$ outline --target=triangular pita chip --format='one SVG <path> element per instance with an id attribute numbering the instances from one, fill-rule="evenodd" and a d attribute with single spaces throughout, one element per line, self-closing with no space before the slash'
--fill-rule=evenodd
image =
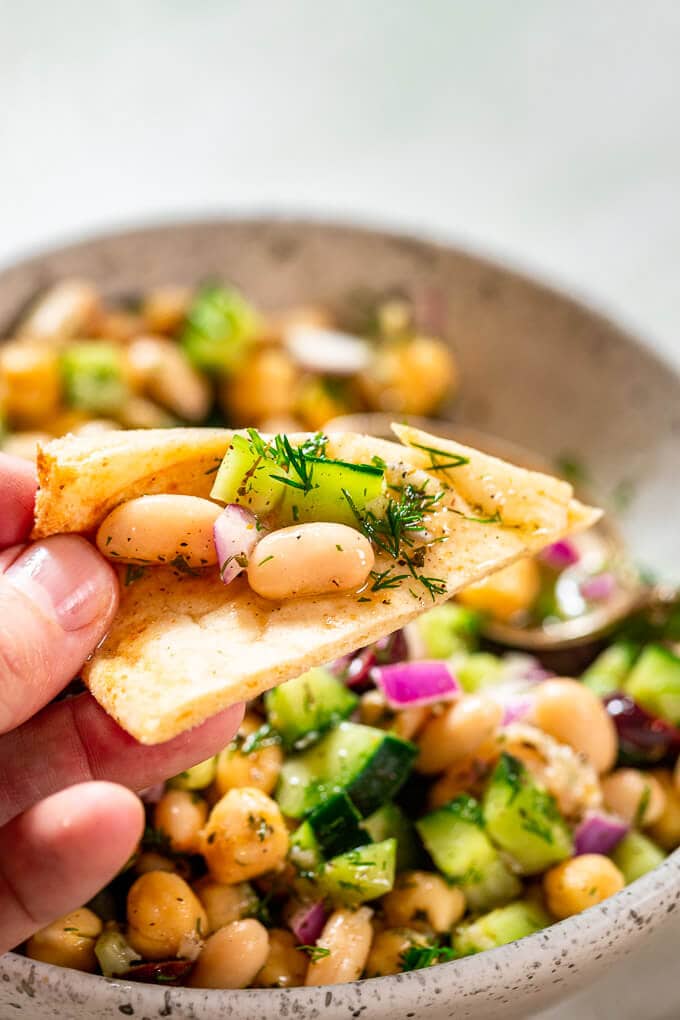
<path id="1" fill-rule="evenodd" d="M 97 700 L 130 733 L 148 745 L 165 741 L 233 703 L 250 698 L 316 665 L 323 664 L 400 628 L 427 609 L 470 584 L 565 535 L 595 523 L 600 513 L 575 501 L 569 483 L 519 467 L 404 425 L 393 428 L 403 445 L 353 433 L 332 433 L 327 456 L 360 463 L 377 456 L 406 470 L 419 469 L 454 488 L 456 513 L 447 513 L 448 538 L 427 548 L 422 573 L 445 580 L 445 593 L 432 597 L 424 587 L 403 582 L 397 589 L 273 602 L 257 597 L 242 575 L 226 587 L 214 568 L 194 577 L 168 567 L 156 567 L 121 591 L 121 606 L 107 637 L 84 668 L 84 679 Z M 91 532 L 117 503 L 145 493 L 172 492 L 208 496 L 216 467 L 227 448 L 232 434 L 228 430 L 181 429 L 120 432 L 94 438 L 65 437 L 47 444 L 39 451 L 35 537 L 61 532 Z"/>

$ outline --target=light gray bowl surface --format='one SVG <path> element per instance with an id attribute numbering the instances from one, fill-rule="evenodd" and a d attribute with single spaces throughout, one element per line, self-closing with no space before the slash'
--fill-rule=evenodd
<path id="1" fill-rule="evenodd" d="M 607 320 L 566 297 L 513 272 L 457 250 L 383 233 L 333 225 L 270 219 L 189 224 L 141 230 L 95 240 L 42 255 L 0 274 L 0 336 L 40 287 L 69 274 L 90 277 L 110 296 L 132 295 L 159 284 L 217 278 L 231 280 L 268 309 L 313 302 L 344 308 L 360 293 L 404 292 L 441 310 L 443 333 L 455 349 L 462 380 L 459 398 L 445 412 L 452 420 L 519 443 L 551 459 L 574 458 L 586 469 L 591 491 L 610 506 L 624 490 L 631 497 L 621 523 L 636 558 L 668 580 L 680 576 L 680 530 L 672 510 L 677 505 L 680 437 L 680 378 L 651 352 Z M 57 1017 L 73 1020 L 96 1017 L 266 1018 L 361 1017 L 365 1020 L 392 1017 L 520 1018 L 581 986 L 636 945 L 646 932 L 661 925 L 680 899 L 680 858 L 676 853 L 658 869 L 602 905 L 525 940 L 485 954 L 423 971 L 330 988 L 271 991 L 207 992 L 121 983 L 34 963 L 12 954 L 0 960 L 0 1016 Z"/>

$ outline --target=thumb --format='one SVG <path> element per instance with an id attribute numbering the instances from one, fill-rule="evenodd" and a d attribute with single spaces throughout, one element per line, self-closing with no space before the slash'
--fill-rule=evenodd
<path id="1" fill-rule="evenodd" d="M 87 657 L 106 633 L 118 604 L 118 585 L 112 568 L 86 540 L 78 536 L 59 535 L 49 538 L 27 547 L 8 565 L 8 557 L 4 557 L 4 573 L 0 574 L 0 733 L 8 731 L 26 720 L 50 700 L 76 675 Z"/>

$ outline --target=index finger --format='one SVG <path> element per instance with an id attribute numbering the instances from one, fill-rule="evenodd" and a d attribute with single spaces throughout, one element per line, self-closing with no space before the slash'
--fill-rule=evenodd
<path id="1" fill-rule="evenodd" d="M 31 529 L 34 515 L 34 505 L 37 482 L 33 465 L 29 462 L 0 452 L 0 549 L 19 543 L 28 536 Z"/>

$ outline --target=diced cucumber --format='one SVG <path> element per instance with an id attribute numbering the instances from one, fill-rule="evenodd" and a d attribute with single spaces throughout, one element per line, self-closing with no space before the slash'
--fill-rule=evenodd
<path id="1" fill-rule="evenodd" d="M 466 693 L 474 693 L 488 686 L 492 686 L 501 680 L 504 669 L 504 664 L 500 658 L 488 652 L 477 652 L 464 657 L 455 667 L 455 673 Z"/>
<path id="2" fill-rule="evenodd" d="M 522 763 L 511 755 L 503 753 L 489 781 L 483 800 L 483 812 L 486 828 L 492 840 L 512 857 L 524 874 L 535 874 L 572 855 L 572 842 L 570 832 L 558 809 L 554 798 L 544 789 L 536 784 Z"/>
<path id="3" fill-rule="evenodd" d="M 477 910 L 498 905 L 516 897 L 521 893 L 521 884 L 505 865 L 484 830 L 480 804 L 468 795 L 463 794 L 417 821 L 416 827 L 437 868 L 450 880 L 462 888 L 470 907 Z"/>
<path id="4" fill-rule="evenodd" d="M 291 835 L 289 843 L 289 858 L 300 877 L 308 879 L 315 879 L 323 864 L 323 858 L 320 847 L 316 838 L 314 831 L 308 821 L 304 821 Z"/>
<path id="5" fill-rule="evenodd" d="M 212 783 L 216 775 L 217 757 L 213 756 L 182 772 L 168 781 L 168 785 L 172 788 L 189 791 L 204 789 Z"/>
<path id="6" fill-rule="evenodd" d="M 357 527 L 357 519 L 345 494 L 347 492 L 356 508 L 361 511 L 380 497 L 383 491 L 383 469 L 367 464 L 355 464 L 309 456 L 305 458 L 310 473 L 311 487 L 306 491 L 291 485 L 281 485 L 285 490 L 280 509 L 281 524 L 293 524 L 299 522 L 321 521 L 339 523 Z M 277 474 L 282 475 L 280 468 Z"/>
<path id="7" fill-rule="evenodd" d="M 211 492 L 211 498 L 226 504 L 237 503 L 257 514 L 263 515 L 272 511 L 283 497 L 283 488 L 280 483 L 272 480 L 272 476 L 280 473 L 280 469 L 274 462 L 259 456 L 250 439 L 242 435 L 234 434 L 229 448 L 217 472 Z"/>
<path id="8" fill-rule="evenodd" d="M 449 602 L 432 609 L 420 616 L 415 622 L 415 627 L 423 644 L 425 658 L 446 659 L 458 652 L 471 652 L 476 646 L 481 619 L 480 614 L 454 602 Z"/>
<path id="9" fill-rule="evenodd" d="M 103 415 L 116 413 L 122 406 L 128 395 L 128 390 L 123 378 L 121 352 L 115 345 L 98 341 L 83 341 L 69 344 L 61 354 L 60 365 L 67 404 L 71 406 Z"/>
<path id="10" fill-rule="evenodd" d="M 306 751 L 289 756 L 281 770 L 276 796 L 284 815 L 300 819 L 335 793 L 346 792 L 361 815 L 366 817 L 394 795 L 408 776 L 417 753 L 415 745 L 375 728 L 344 721 Z"/>
<path id="11" fill-rule="evenodd" d="M 258 327 L 258 316 L 254 309 L 236 289 L 222 286 L 209 285 L 202 288 L 196 296 L 188 312 L 180 342 L 186 354 L 195 367 L 202 371 L 224 374 L 233 370 L 243 358 Z"/>
<path id="12" fill-rule="evenodd" d="M 390 838 L 396 839 L 397 846 L 396 855 L 396 863 L 397 871 L 401 871 L 415 868 L 422 863 L 423 853 L 417 838 L 413 823 L 395 803 L 386 803 L 363 821 L 363 827 L 374 842 L 378 843 Z"/>
<path id="13" fill-rule="evenodd" d="M 638 646 L 631 642 L 619 641 L 604 649 L 582 675 L 582 682 L 594 692 L 598 697 L 603 698 L 618 691 L 623 691 L 625 682 L 638 652 Z"/>
<path id="14" fill-rule="evenodd" d="M 546 912 L 535 903 L 521 900 L 493 910 L 473 921 L 459 926 L 454 933 L 453 942 L 454 949 L 461 955 L 469 955 L 504 945 L 535 933 L 552 923 Z"/>
<path id="15" fill-rule="evenodd" d="M 266 696 L 265 701 L 268 719 L 271 725 L 281 736 L 286 748 L 302 749 L 315 741 L 330 727 L 345 719 L 354 709 L 358 702 L 358 697 L 326 669 L 318 666 L 272 690 Z"/>
<path id="16" fill-rule="evenodd" d="M 625 684 L 625 692 L 652 714 L 666 720 L 676 725 L 680 725 L 680 658 L 664 646 L 654 644 L 646 647 L 633 667 Z"/>
<path id="17" fill-rule="evenodd" d="M 350 907 L 378 898 L 391 890 L 394 884 L 396 855 L 396 839 L 388 839 L 382 842 L 360 847 L 338 856 L 327 862 L 320 879 L 320 885 L 326 895 L 335 903 Z"/>
<path id="18" fill-rule="evenodd" d="M 348 796 L 343 792 L 328 799 L 312 811 L 306 820 L 312 831 L 320 851 L 324 858 L 331 858 L 351 850 L 366 843 L 366 833 L 360 826 L 360 816 Z"/>
<path id="19" fill-rule="evenodd" d="M 631 830 L 617 845 L 611 855 L 611 859 L 623 874 L 627 885 L 659 866 L 666 858 L 666 854 L 661 848 L 640 832 Z"/>

